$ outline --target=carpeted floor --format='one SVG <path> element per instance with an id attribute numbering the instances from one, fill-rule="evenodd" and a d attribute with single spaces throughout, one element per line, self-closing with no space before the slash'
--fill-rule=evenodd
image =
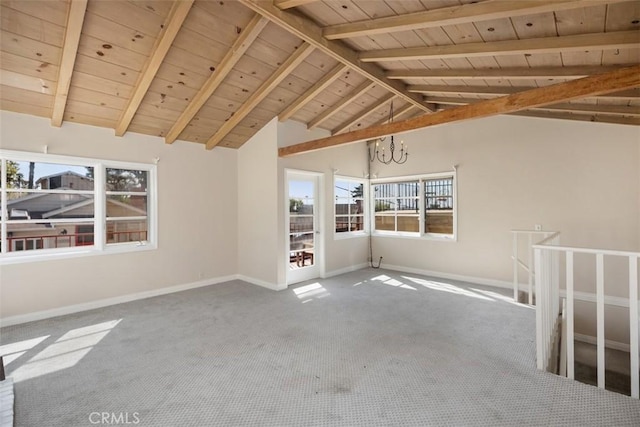
<path id="1" fill-rule="evenodd" d="M 145 426 L 279 426 L 340 425 L 346 426 L 471 425 L 585 425 L 640 426 L 640 401 L 535 370 L 534 310 L 509 302 L 508 291 L 381 270 L 366 269 L 329 279 L 305 283 L 277 293 L 238 281 L 2 329 L 3 352 L 14 354 L 6 372 L 15 382 L 16 426 L 90 426 L 106 420 Z"/>

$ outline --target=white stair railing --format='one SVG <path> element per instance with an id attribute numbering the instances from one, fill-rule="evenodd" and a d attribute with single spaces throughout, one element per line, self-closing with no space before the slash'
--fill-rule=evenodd
<path id="1" fill-rule="evenodd" d="M 539 241 L 546 238 L 555 233 L 552 231 L 530 230 L 511 230 L 512 236 L 512 253 L 513 269 L 513 281 L 514 301 L 519 302 L 520 285 L 519 278 L 520 269 L 524 270 L 527 274 L 528 279 L 527 284 L 528 304 L 533 306 L 534 300 L 534 279 L 535 275 L 533 261 L 533 251 L 532 246 Z M 523 252 L 525 260 L 520 259 L 520 254 Z M 523 248 L 523 244 L 527 246 Z"/>
<path id="2" fill-rule="evenodd" d="M 536 332 L 537 354 L 537 368 L 543 370 L 550 370 L 556 339 L 559 332 L 559 305 L 560 301 L 559 286 L 560 271 L 559 266 L 559 253 L 549 250 L 543 250 L 539 247 L 553 247 L 543 245 L 558 245 L 560 240 L 560 233 L 555 232 L 534 246 L 535 278 L 536 308 Z"/>
<path id="3" fill-rule="evenodd" d="M 604 256 L 624 258 L 628 261 L 628 279 L 630 339 L 629 338 L 630 353 L 631 397 L 640 398 L 640 371 L 638 277 L 638 263 L 640 252 L 621 251 L 559 246 L 559 232 L 534 245 L 536 297 L 536 323 L 537 363 L 538 369 L 549 370 L 551 364 L 550 359 L 553 353 L 553 345 L 559 326 L 558 316 L 560 293 L 560 256 L 564 254 L 566 275 L 565 280 L 566 306 L 566 372 L 568 378 L 575 379 L 574 363 L 575 359 L 574 348 L 574 303 L 575 299 L 574 272 L 574 254 L 590 254 L 595 256 L 596 276 L 596 320 L 597 366 L 597 387 L 605 388 L 605 274 Z"/>

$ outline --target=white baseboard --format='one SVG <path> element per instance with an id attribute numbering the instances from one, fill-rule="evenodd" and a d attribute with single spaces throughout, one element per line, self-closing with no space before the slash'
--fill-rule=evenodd
<path id="1" fill-rule="evenodd" d="M 629 344 L 611 340 L 605 340 L 605 347 L 608 348 L 622 351 L 626 352 L 630 352 L 630 346 Z M 574 333 L 574 340 L 594 345 L 597 345 L 597 341 L 596 337 L 582 334 Z"/>
<path id="2" fill-rule="evenodd" d="M 400 266 L 383 264 L 381 268 L 396 271 L 417 274 L 445 279 L 454 280 L 495 287 L 512 289 L 513 285 L 509 282 L 492 279 L 470 276 L 426 270 Z"/>
<path id="3" fill-rule="evenodd" d="M 622 307 L 629 307 L 629 298 L 620 297 L 605 295 L 604 301 L 606 305 L 610 305 Z M 574 291 L 574 299 L 576 300 L 594 303 L 596 303 L 597 298 L 595 293 L 591 293 L 578 291 Z M 561 297 L 566 297 L 566 291 L 561 289 L 560 294 Z"/>
<path id="4" fill-rule="evenodd" d="M 336 276 L 342 274 L 344 274 L 362 269 L 367 267 L 370 265 L 367 263 L 362 263 L 360 264 L 354 265 L 339 269 L 330 271 L 331 272 L 324 272 L 326 273 L 320 277 L 322 278 L 328 278 Z"/>
<path id="5" fill-rule="evenodd" d="M 448 273 L 413 268 L 393 265 L 382 265 L 382 268 L 397 271 L 425 275 L 445 279 L 462 281 L 470 283 L 509 289 L 513 289 L 513 283 L 505 281 Z M 629 298 L 605 295 L 605 305 L 609 305 L 629 308 Z M 580 301 L 596 303 L 596 294 L 587 292 L 574 291 L 574 299 Z M 520 290 L 524 291 L 528 285 L 520 283 Z M 560 294 L 561 297 L 566 297 L 566 291 L 561 289 Z"/>
<path id="6" fill-rule="evenodd" d="M 286 289 L 287 285 L 280 285 L 251 277 L 238 274 L 236 277 L 239 280 L 241 280 L 251 284 L 266 288 L 268 289 L 277 291 Z"/>
<path id="7" fill-rule="evenodd" d="M 104 307 L 153 297 L 182 291 L 221 283 L 237 279 L 238 275 L 231 275 L 220 277 L 202 280 L 185 284 L 178 285 L 136 293 L 104 299 L 47 310 L 39 311 L 22 315 L 12 316 L 0 319 L 0 326 L 4 327 L 75 313 Z"/>

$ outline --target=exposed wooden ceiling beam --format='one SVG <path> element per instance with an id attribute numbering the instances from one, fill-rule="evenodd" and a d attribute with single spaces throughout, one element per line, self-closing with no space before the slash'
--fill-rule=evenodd
<path id="1" fill-rule="evenodd" d="M 425 114 L 415 118 L 336 135 L 280 148 L 279 155 L 285 156 L 318 150 L 344 144 L 368 140 L 393 134 L 402 133 L 430 126 L 471 119 L 513 113 L 537 107 L 631 88 L 640 87 L 640 64 L 608 73 L 584 78 L 526 91 L 480 102 L 474 104 L 457 107 L 431 114 Z"/>
<path id="2" fill-rule="evenodd" d="M 275 6 L 282 10 L 293 8 L 300 6 L 317 1 L 319 0 L 275 0 L 274 2 Z"/>
<path id="3" fill-rule="evenodd" d="M 417 93 L 429 94 L 432 93 L 443 93 L 463 95 L 480 95 L 499 96 L 509 94 L 517 93 L 534 89 L 536 87 L 522 87 L 500 86 L 463 86 L 453 85 L 449 86 L 445 85 L 412 85 L 407 88 Z M 633 99 L 640 96 L 640 90 L 635 89 L 625 91 L 608 93 L 599 96 L 609 98 L 624 98 Z M 428 99 L 430 103 L 431 98 Z"/>
<path id="4" fill-rule="evenodd" d="M 61 126 L 63 119 L 77 52 L 88 0 L 72 0 L 69 5 L 66 28 L 55 94 L 52 111 L 51 124 L 57 127 Z"/>
<path id="5" fill-rule="evenodd" d="M 237 111 L 233 113 L 206 143 L 206 148 L 210 150 L 220 143 L 228 133 L 246 117 L 260 102 L 265 99 L 274 88 L 288 76 L 290 72 L 303 62 L 314 49 L 312 45 L 305 42 L 265 81 L 261 85 Z"/>
<path id="6" fill-rule="evenodd" d="M 316 96 L 330 85 L 341 76 L 341 75 L 348 67 L 340 62 L 328 73 L 324 76 L 297 99 L 290 104 L 284 111 L 279 114 L 279 120 L 284 121 L 288 119 L 303 107 Z"/>
<path id="7" fill-rule="evenodd" d="M 342 98 L 342 99 L 307 124 L 307 129 L 311 129 L 316 127 L 340 111 L 358 97 L 376 85 L 376 83 L 367 80 Z"/>
<path id="8" fill-rule="evenodd" d="M 637 48 L 640 41 L 640 31 L 633 30 L 607 33 L 598 33 L 516 40 L 508 40 L 491 42 L 471 43 L 426 47 L 388 49 L 360 52 L 359 59 L 364 62 L 375 62 L 409 60 L 462 58 L 486 56 L 513 55 L 519 54 L 567 52 L 589 50 Z"/>
<path id="9" fill-rule="evenodd" d="M 367 107 L 363 112 L 354 117 L 348 119 L 336 128 L 332 130 L 332 134 L 336 134 L 341 133 L 349 129 L 350 127 L 355 125 L 366 118 L 375 113 L 377 109 L 393 100 L 397 96 L 394 94 L 387 94 L 386 96 L 376 102 L 372 105 Z"/>
<path id="10" fill-rule="evenodd" d="M 258 14 L 254 17 L 244 29 L 213 72 L 176 121 L 165 137 L 165 142 L 169 144 L 173 143 L 178 137 L 216 90 L 253 42 L 268 23 L 267 19 Z"/>
<path id="11" fill-rule="evenodd" d="M 333 41 L 325 39 L 322 35 L 322 28 L 308 18 L 281 10 L 274 6 L 272 2 L 253 0 L 238 0 L 244 5 L 266 17 L 289 32 L 302 39 L 338 61 L 350 67 L 355 71 L 378 84 L 382 87 L 427 112 L 431 112 L 434 108 L 425 104 L 419 96 L 407 92 L 403 83 L 386 78 L 384 70 L 375 64 L 364 64 L 358 58 L 358 53 L 340 41 Z"/>
<path id="12" fill-rule="evenodd" d="M 451 79 L 486 80 L 491 79 L 508 80 L 526 79 L 530 80 L 556 78 L 579 78 L 591 75 L 613 71 L 623 66 L 569 66 L 567 67 L 505 68 L 477 69 L 446 69 L 430 70 L 426 69 L 414 70 L 398 70 L 388 71 L 386 74 L 389 79 Z"/>
<path id="13" fill-rule="evenodd" d="M 413 13 L 329 26 L 323 29 L 324 37 L 331 40 L 374 35 L 387 33 L 465 24 L 489 20 L 500 19 L 551 12 L 617 2 L 623 0 L 616 0 L 610 1 L 576 0 L 543 1 L 537 0 L 490 0 L 481 2 L 454 6 Z"/>
<path id="14" fill-rule="evenodd" d="M 537 110 L 565 112 L 585 113 L 620 116 L 640 116 L 640 107 L 625 105 L 609 105 L 593 104 L 561 103 L 534 108 Z M 464 105 L 480 102 L 483 100 L 468 98 L 446 97 L 434 97 L 429 99 L 432 103 L 447 105 Z"/>
<path id="15" fill-rule="evenodd" d="M 602 123 L 607 123 L 627 125 L 640 125 L 640 117 L 623 117 L 606 115 L 590 114 L 576 114 L 561 112 L 529 111 L 521 111 L 523 112 L 510 113 L 509 115 L 532 117 L 551 119 L 574 120 Z"/>
<path id="16" fill-rule="evenodd" d="M 554 112 L 581 113 L 612 116 L 633 116 L 640 117 L 640 107 L 637 107 L 625 105 L 610 105 L 588 104 L 562 103 L 545 106 L 535 108 L 535 110 Z"/>
<path id="17" fill-rule="evenodd" d="M 155 76 L 190 10 L 194 0 L 180 0 L 174 2 L 170 11 L 155 42 L 150 55 L 141 71 L 134 87 L 133 93 L 119 119 L 115 129 L 115 134 L 120 137 L 126 132 L 144 97 Z"/>

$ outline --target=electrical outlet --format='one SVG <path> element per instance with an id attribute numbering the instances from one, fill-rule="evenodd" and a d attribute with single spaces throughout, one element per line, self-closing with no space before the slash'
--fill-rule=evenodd
<path id="1" fill-rule="evenodd" d="M 537 231 L 541 231 L 542 229 L 542 225 L 538 224 L 537 223 L 534 227 L 534 230 Z"/>

